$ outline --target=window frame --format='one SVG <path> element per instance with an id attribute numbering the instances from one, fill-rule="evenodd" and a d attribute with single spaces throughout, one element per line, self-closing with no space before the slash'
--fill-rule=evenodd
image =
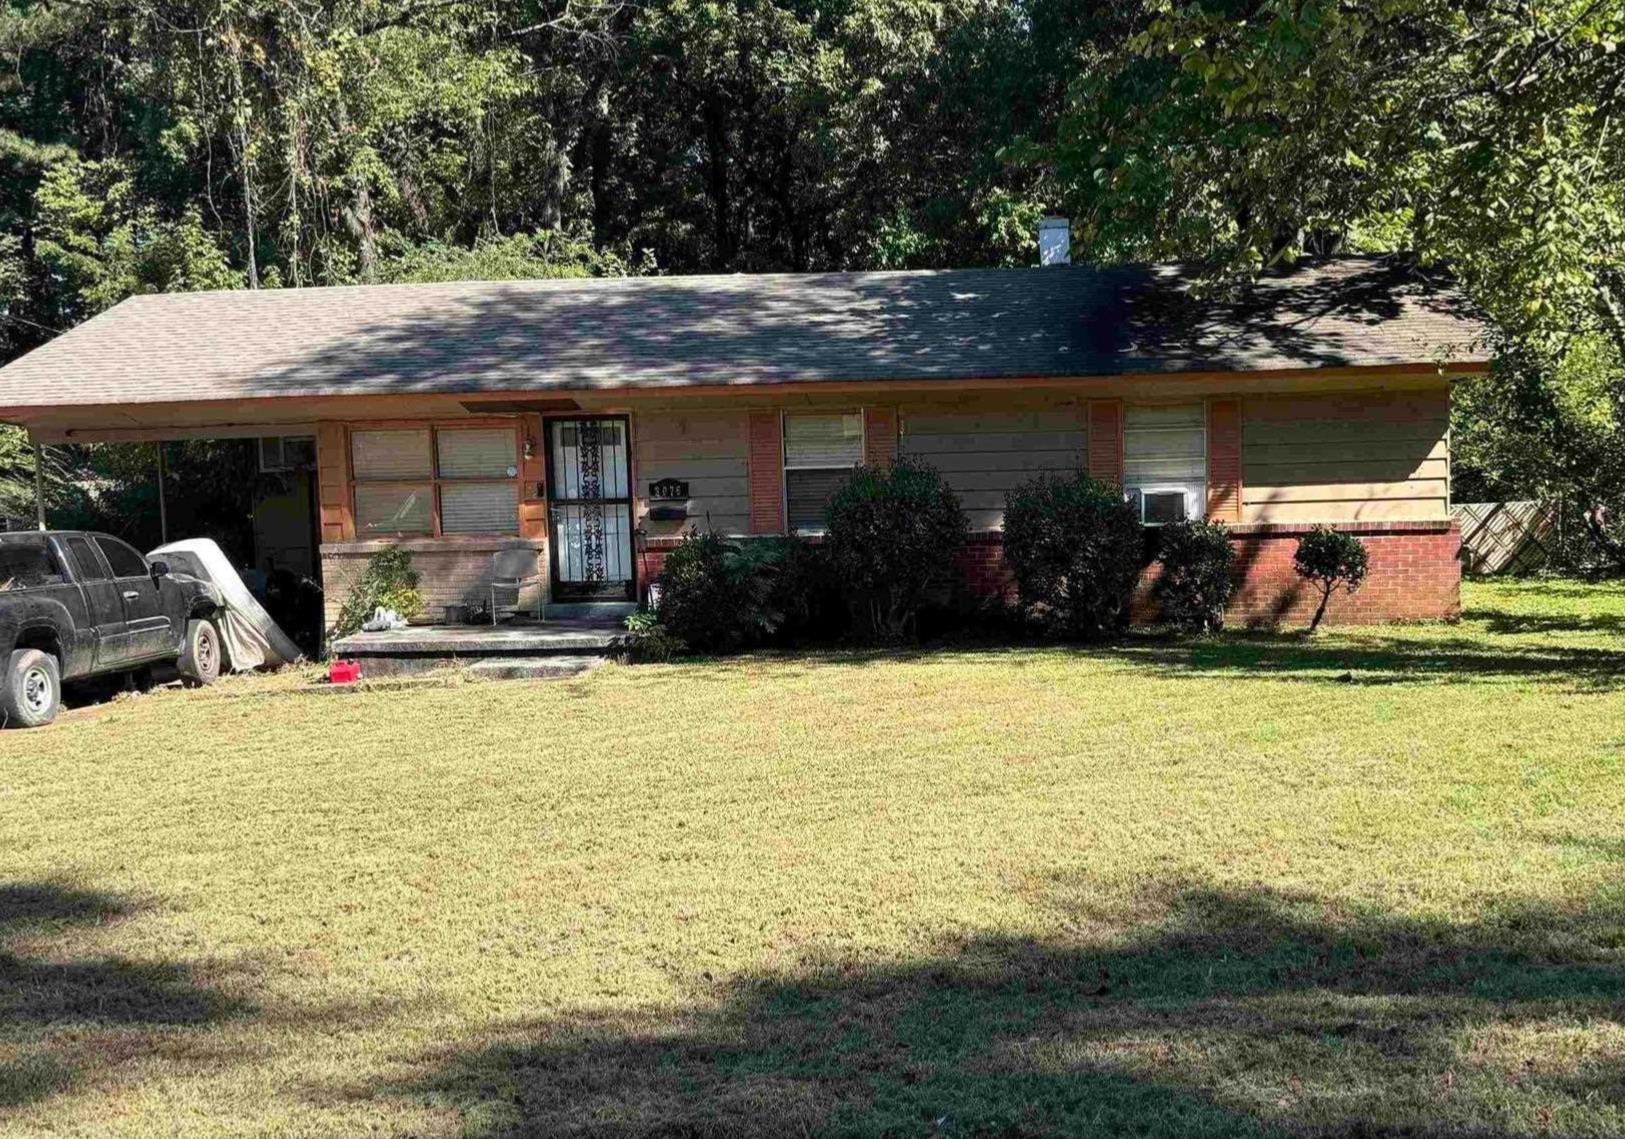
<path id="1" fill-rule="evenodd" d="M 344 454 L 348 506 L 358 540 L 423 539 L 511 538 L 522 536 L 525 466 L 523 421 L 516 418 L 481 417 L 458 420 L 356 422 L 346 425 Z M 509 477 L 444 477 L 440 472 L 439 432 L 444 431 L 491 429 L 510 429 L 514 438 L 514 474 Z M 378 478 L 358 477 L 354 463 L 354 434 L 368 431 L 427 431 L 431 472 L 423 476 Z M 515 527 L 511 530 L 444 532 L 441 499 L 442 485 L 510 485 L 514 489 L 516 505 Z M 383 532 L 364 532 L 356 504 L 356 491 L 359 486 L 369 486 L 413 488 L 427 486 L 430 490 L 430 529 Z"/>
<path id="2" fill-rule="evenodd" d="M 1207 473 L 1211 444 L 1206 400 L 1174 400 L 1170 401 L 1142 401 L 1124 404 L 1122 413 L 1123 433 L 1123 500 L 1136 507 L 1136 514 L 1141 526 L 1157 528 L 1169 523 L 1146 520 L 1146 495 L 1181 493 L 1185 501 L 1185 521 L 1201 521 L 1207 518 Z M 1131 485 L 1128 479 L 1128 420 L 1130 407 L 1164 407 L 1201 408 L 1202 455 L 1200 461 L 1201 475 L 1196 481 L 1153 481 Z"/>
<path id="3" fill-rule="evenodd" d="M 867 421 L 863 409 L 859 407 L 830 410 L 814 410 L 804 409 L 780 411 L 781 470 L 780 475 L 783 516 L 786 534 L 801 536 L 822 536 L 826 529 L 797 529 L 792 526 L 789 502 L 789 476 L 791 471 L 851 471 L 864 464 L 867 453 Z M 851 464 L 791 464 L 788 453 L 789 438 L 788 421 L 794 417 L 835 417 L 856 416 L 859 427 L 857 457 Z"/>

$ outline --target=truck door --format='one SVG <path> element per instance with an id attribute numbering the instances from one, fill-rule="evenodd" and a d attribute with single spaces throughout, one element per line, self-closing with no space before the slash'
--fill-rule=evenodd
<path id="1" fill-rule="evenodd" d="M 90 540 L 81 536 L 74 535 L 61 539 L 61 545 L 72 564 L 70 568 L 83 589 L 89 613 L 89 626 L 95 630 L 95 655 L 93 668 L 97 670 L 115 668 L 129 659 L 128 635 L 122 600 L 108 570 Z"/>
<path id="2" fill-rule="evenodd" d="M 114 583 L 120 594 L 127 631 L 129 654 L 126 659 L 132 664 L 177 655 L 179 637 L 167 609 L 160 581 L 155 579 L 145 558 L 126 543 L 104 535 L 97 535 L 96 542 L 112 572 Z"/>

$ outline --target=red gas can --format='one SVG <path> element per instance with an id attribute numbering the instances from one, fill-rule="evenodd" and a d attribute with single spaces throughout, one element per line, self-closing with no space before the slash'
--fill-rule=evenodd
<path id="1" fill-rule="evenodd" d="M 361 667 L 358 661 L 341 659 L 330 662 L 329 677 L 329 683 L 346 685 L 355 683 L 361 679 Z"/>

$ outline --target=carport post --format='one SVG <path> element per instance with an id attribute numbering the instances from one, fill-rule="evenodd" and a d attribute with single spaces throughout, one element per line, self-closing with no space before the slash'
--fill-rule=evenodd
<path id="1" fill-rule="evenodd" d="M 34 474 L 34 481 L 37 528 L 42 532 L 47 529 L 44 487 L 43 460 L 43 446 L 37 437 L 30 431 L 30 439 L 33 448 L 35 469 Z"/>
<path id="2" fill-rule="evenodd" d="M 164 444 L 161 440 L 156 443 L 157 453 L 157 481 L 161 544 L 168 544 L 167 507 L 165 489 L 165 479 L 166 469 Z"/>

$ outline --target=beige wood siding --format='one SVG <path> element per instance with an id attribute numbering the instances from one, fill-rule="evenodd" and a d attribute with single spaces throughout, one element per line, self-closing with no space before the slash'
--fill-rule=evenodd
<path id="1" fill-rule="evenodd" d="M 1040 472 L 1068 473 L 1078 470 L 1086 461 L 1087 438 L 1080 408 L 1072 404 L 1043 409 L 1003 410 L 903 408 L 900 453 L 932 463 L 941 472 L 961 500 L 973 530 L 997 529 L 1002 525 L 1006 492 Z"/>
<path id="2" fill-rule="evenodd" d="M 748 419 L 745 411 L 675 409 L 641 412 L 633 417 L 634 474 L 638 519 L 653 537 L 668 537 L 693 529 L 710 529 L 722 534 L 743 534 L 749 532 L 748 467 Z M 665 478 L 681 479 L 689 484 L 691 518 L 685 523 L 647 521 L 649 484 Z"/>
<path id="3" fill-rule="evenodd" d="M 1243 505 L 1240 521 L 1281 523 L 1442 519 L 1447 516 L 1449 488 L 1448 424 L 1449 391 L 1440 390 L 1253 397 L 1243 402 Z"/>

